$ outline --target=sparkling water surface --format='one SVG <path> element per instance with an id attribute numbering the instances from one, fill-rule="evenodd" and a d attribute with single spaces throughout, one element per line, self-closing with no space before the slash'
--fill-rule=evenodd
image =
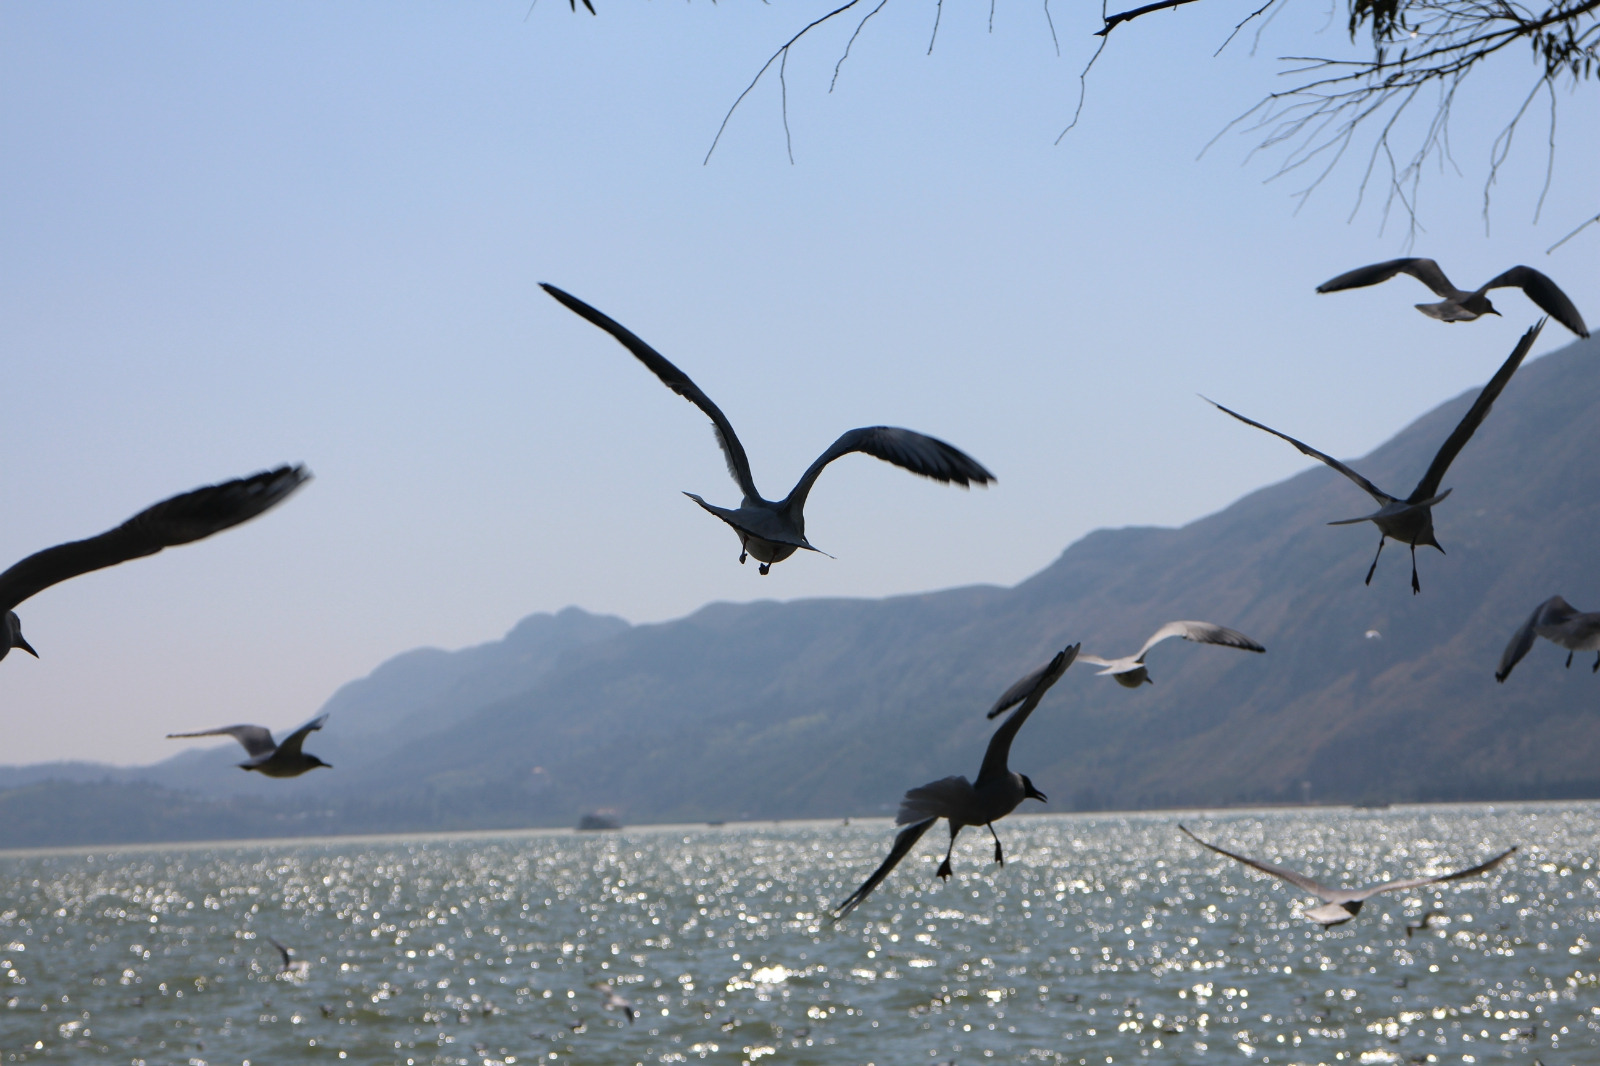
<path id="1" fill-rule="evenodd" d="M 1211 1063 L 1600 1063 L 1599 805 L 1588 803 L 1010 818 L 999 824 L 1008 863 L 995 867 L 987 832 L 964 832 L 948 885 L 933 877 L 945 834 L 936 831 L 845 923 L 830 925 L 827 909 L 864 879 L 888 851 L 893 829 L 881 821 L 325 841 L 0 855 L 0 1060 L 169 1064 L 386 1063 L 390 1064 L 705 1063 Z M 1352 922 L 1325 932 L 1298 917 L 1307 896 L 1200 848 L 1177 833 L 1179 820 L 1210 841 L 1333 881 L 1363 882 L 1464 867 L 1515 843 L 1522 850 L 1487 877 L 1374 898 Z M 640 1011 L 636 1022 L 606 1005 L 604 982 Z M 1407 938 L 1406 923 L 1437 907 L 1445 917 Z M 288 945 L 299 963 L 288 973 L 269 937 Z"/>

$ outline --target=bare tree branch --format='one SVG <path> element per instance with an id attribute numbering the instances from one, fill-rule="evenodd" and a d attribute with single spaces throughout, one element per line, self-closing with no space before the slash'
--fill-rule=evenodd
<path id="1" fill-rule="evenodd" d="M 1105 37 L 1118 25 L 1157 11 L 1172 9 L 1197 0 L 1159 0 L 1144 6 L 1104 17 L 1104 26 L 1096 32 L 1097 36 Z"/>

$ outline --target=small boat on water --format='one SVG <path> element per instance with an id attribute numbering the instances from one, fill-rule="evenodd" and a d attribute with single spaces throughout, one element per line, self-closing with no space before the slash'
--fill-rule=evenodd
<path id="1" fill-rule="evenodd" d="M 614 815 L 604 812 L 592 812 L 582 815 L 576 827 L 578 831 L 597 831 L 618 830 L 622 828 L 622 824 Z"/>

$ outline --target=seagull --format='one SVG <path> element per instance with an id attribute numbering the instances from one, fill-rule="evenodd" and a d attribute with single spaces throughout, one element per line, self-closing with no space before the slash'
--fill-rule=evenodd
<path id="1" fill-rule="evenodd" d="M 947 777 L 906 792 L 895 822 L 906 827 L 898 833 L 888 856 L 869 878 L 834 909 L 833 922 L 842 920 L 866 899 L 941 816 L 949 820 L 950 846 L 936 875 L 945 880 L 952 876 L 951 855 L 957 834 L 965 826 L 987 825 L 995 841 L 994 861 L 1004 866 L 1003 852 L 993 822 L 1012 812 L 1025 799 L 1047 800 L 1026 775 L 1011 772 L 1008 767 L 1009 754 L 1015 735 L 1051 686 L 1058 680 L 1075 659 L 1081 646 L 1073 644 L 1057 654 L 1043 670 L 1037 672 L 1020 708 L 997 728 L 989 743 L 975 784 L 960 776 Z"/>
<path id="2" fill-rule="evenodd" d="M 1434 536 L 1431 508 L 1447 497 L 1452 490 L 1439 491 L 1439 485 L 1450 465 L 1487 415 L 1494 402 L 1521 363 L 1545 324 L 1544 318 L 1526 332 L 1510 355 L 1480 393 L 1468 411 L 1438 451 L 1426 472 L 1408 498 L 1400 499 L 1386 493 L 1346 464 L 1291 437 L 1209 400 L 1215 406 L 1232 417 L 1287 441 L 1302 453 L 1317 459 L 1343 474 L 1377 500 L 1381 508 L 1373 514 L 1327 523 L 1331 525 L 1345 525 L 1371 521 L 1380 529 L 1380 545 L 1365 579 L 1369 586 L 1385 541 L 1390 538 L 1410 545 L 1412 558 L 1412 586 L 1414 594 L 1421 591 L 1416 569 L 1415 551 L 1418 545 L 1432 546 L 1444 553 Z"/>
<path id="3" fill-rule="evenodd" d="M 1405 924 L 1405 935 L 1409 941 L 1416 932 L 1428 929 L 1434 920 L 1444 918 L 1442 910 L 1431 910 L 1423 913 L 1419 921 Z"/>
<path id="4" fill-rule="evenodd" d="M 1530 650 L 1536 637 L 1543 637 L 1569 650 L 1566 664 L 1569 669 L 1576 651 L 1597 651 L 1597 658 L 1591 672 L 1600 672 L 1600 612 L 1580 613 L 1560 596 L 1553 596 L 1539 605 L 1507 645 L 1495 675 L 1497 682 L 1504 682 L 1514 667 Z"/>
<path id="5" fill-rule="evenodd" d="M 577 314 L 607 332 L 631 352 L 669 388 L 701 409 L 711 420 L 731 474 L 744 495 L 737 510 L 715 506 L 693 493 L 684 494 L 733 528 L 741 540 L 740 564 L 750 555 L 757 559 L 762 576 L 797 550 L 820 551 L 806 539 L 803 508 L 814 482 L 828 463 L 853 452 L 862 452 L 939 482 L 986 485 L 995 477 L 973 458 L 943 441 L 905 428 L 882 426 L 857 428 L 844 433 L 809 467 L 785 499 L 768 501 L 756 489 L 746 454 L 727 417 L 680 369 L 613 319 L 555 286 L 541 283 L 550 295 Z"/>
<path id="6" fill-rule="evenodd" d="M 14 608 L 43 589 L 81 574 L 157 553 L 167 547 L 196 541 L 246 521 L 273 507 L 311 477 L 302 465 L 285 466 L 248 477 L 201 488 L 170 498 L 145 510 L 114 529 L 93 538 L 65 543 L 33 554 L 0 574 L 0 660 L 14 647 L 38 657 L 38 653 L 22 636 L 20 620 Z"/>
<path id="7" fill-rule="evenodd" d="M 594 986 L 603 996 L 602 1010 L 618 1010 L 622 1012 L 631 1026 L 639 1014 L 632 1002 L 618 994 L 609 982 L 600 982 Z"/>
<path id="8" fill-rule="evenodd" d="M 283 965 L 278 975 L 298 976 L 309 972 L 310 962 L 292 959 L 292 950 L 282 944 L 269 935 L 265 937 L 281 955 Z"/>
<path id="9" fill-rule="evenodd" d="M 1113 660 L 1087 654 L 1078 655 L 1078 661 L 1103 667 L 1096 676 L 1111 676 L 1121 685 L 1128 688 L 1137 688 L 1146 683 L 1154 684 L 1142 659 L 1154 645 L 1175 636 L 1194 642 L 1227 646 L 1260 653 L 1266 651 L 1263 646 L 1241 633 L 1213 623 L 1198 621 L 1173 621 L 1162 626 L 1144 644 L 1136 654 Z M 987 718 L 994 718 L 1026 697 L 1047 667 L 1043 667 L 1019 681 L 1004 693 L 988 711 Z"/>
<path id="10" fill-rule="evenodd" d="M 1579 337 L 1588 338 L 1589 332 L 1580 313 L 1564 292 L 1546 275 L 1530 267 L 1519 265 L 1504 272 L 1474 291 L 1459 290 L 1449 281 L 1435 261 L 1427 258 L 1401 258 L 1355 269 L 1319 285 L 1316 292 L 1325 293 L 1369 286 L 1383 282 L 1402 272 L 1417 278 L 1443 299 L 1437 303 L 1416 305 L 1417 309 L 1428 316 L 1445 322 L 1472 321 L 1486 314 L 1499 315 L 1485 295 L 1489 289 L 1519 286 L 1537 306 Z"/>
<path id="11" fill-rule="evenodd" d="M 301 751 L 303 743 L 308 733 L 321 729 L 328 718 L 328 714 L 322 714 L 288 735 L 280 744 L 274 744 L 269 730 L 259 725 L 238 725 L 197 732 L 167 734 L 168 738 L 187 738 L 224 735 L 234 737 L 245 749 L 250 758 L 238 765 L 241 769 L 258 771 L 266 776 L 280 778 L 297 776 L 317 767 L 332 767 L 315 756 Z"/>
<path id="12" fill-rule="evenodd" d="M 1303 911 L 1304 917 L 1325 927 L 1343 923 L 1355 917 L 1367 899 L 1380 893 L 1415 888 L 1430 884 L 1469 878 L 1493 868 L 1519 849 L 1514 846 L 1482 863 L 1469 868 L 1445 874 L 1395 880 L 1359 888 L 1330 888 L 1303 874 L 1272 864 L 1245 857 L 1203 841 L 1180 824 L 1179 830 L 1206 848 L 1285 881 L 1322 900 L 1324 904 Z"/>

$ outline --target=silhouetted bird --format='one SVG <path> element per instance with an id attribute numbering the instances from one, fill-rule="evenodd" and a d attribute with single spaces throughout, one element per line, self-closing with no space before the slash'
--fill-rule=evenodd
<path id="1" fill-rule="evenodd" d="M 1514 667 L 1530 650 L 1536 637 L 1542 637 L 1569 650 L 1565 665 L 1569 668 L 1576 651 L 1597 651 L 1597 657 L 1591 672 L 1600 672 L 1600 612 L 1580 613 L 1560 596 L 1553 596 L 1539 605 L 1512 638 L 1505 650 L 1495 675 L 1497 682 L 1504 682 Z"/>
<path id="2" fill-rule="evenodd" d="M 1075 644 L 1058 653 L 1043 670 L 1035 673 L 1032 687 L 1024 696 L 1022 704 L 992 735 L 975 784 L 962 776 L 948 777 L 906 792 L 895 822 L 906 827 L 896 837 L 889 855 L 865 882 L 835 908 L 834 921 L 840 921 L 865 900 L 941 816 L 949 821 L 950 840 L 946 855 L 936 874 L 946 880 L 952 875 L 951 855 L 957 834 L 965 826 L 987 825 L 995 841 L 994 860 L 1004 866 L 1003 850 L 992 823 L 1013 811 L 1026 798 L 1046 800 L 1026 775 L 1012 772 L 1008 765 L 1010 749 L 1018 731 L 1045 694 L 1073 662 L 1080 648 Z"/>
<path id="3" fill-rule="evenodd" d="M 1541 309 L 1579 337 L 1588 338 L 1589 332 L 1581 315 L 1566 294 L 1547 276 L 1533 268 L 1519 265 L 1504 272 L 1474 291 L 1459 290 L 1447 278 L 1434 260 L 1425 258 L 1401 258 L 1355 269 L 1319 285 L 1316 292 L 1324 293 L 1374 285 L 1402 273 L 1415 277 L 1444 299 L 1437 303 L 1414 305 L 1425 315 L 1447 322 L 1473 321 L 1486 314 L 1499 315 L 1485 294 L 1489 289 L 1519 287 Z"/>
<path id="4" fill-rule="evenodd" d="M 1415 932 L 1428 929 L 1433 921 L 1443 917 L 1442 911 L 1433 910 L 1424 913 L 1418 922 L 1408 923 L 1405 927 L 1405 934 L 1407 939 L 1411 939 Z"/>
<path id="5" fill-rule="evenodd" d="M 995 478 L 971 457 L 941 440 L 907 429 L 883 426 L 852 429 L 841 436 L 811 465 L 783 501 L 767 501 L 755 487 L 746 453 L 724 413 L 677 367 L 613 319 L 553 285 L 541 283 L 544 290 L 575 313 L 612 335 L 673 391 L 696 405 L 711 419 L 730 472 L 744 496 L 737 510 L 714 506 L 692 492 L 684 494 L 732 527 L 742 540 L 741 563 L 750 555 L 758 559 L 760 574 L 768 574 L 771 564 L 784 560 L 800 549 L 819 551 L 806 539 L 803 509 L 810 489 L 826 465 L 851 452 L 862 452 L 934 480 L 968 487 L 969 483 L 985 485 Z"/>
<path id="6" fill-rule="evenodd" d="M 310 968 L 310 963 L 302 960 L 292 959 L 292 950 L 270 936 L 265 937 L 280 954 L 282 965 L 279 975 L 301 975 L 307 973 Z"/>
<path id="7" fill-rule="evenodd" d="M 204 538 L 248 520 L 273 507 L 311 477 L 302 465 L 288 466 L 181 494 L 146 509 L 116 528 L 90 539 L 65 543 L 31 555 L 0 574 L 0 660 L 14 647 L 38 656 L 22 635 L 20 620 L 14 608 L 43 589 L 76 576 Z"/>
<path id="8" fill-rule="evenodd" d="M 632 1002 L 616 992 L 613 986 L 607 982 L 601 982 L 594 986 L 602 994 L 602 1010 L 617 1010 L 623 1013 L 630 1025 L 635 1021 L 639 1013 Z"/>
<path id="9" fill-rule="evenodd" d="M 167 734 L 168 738 L 189 738 L 209 736 L 232 736 L 244 747 L 250 758 L 237 765 L 243 769 L 256 771 L 270 777 L 294 777 L 318 767 L 332 767 L 315 756 L 301 751 L 302 745 L 308 733 L 321 729 L 328 718 L 326 713 L 305 724 L 289 735 L 280 744 L 274 744 L 270 731 L 258 725 L 238 725 L 197 732 Z"/>
<path id="10" fill-rule="evenodd" d="M 1086 654 L 1078 655 L 1078 661 L 1104 667 L 1095 676 L 1111 676 L 1123 687 L 1134 688 L 1153 682 L 1143 661 L 1145 654 L 1155 645 L 1175 636 L 1194 642 L 1227 646 L 1255 652 L 1265 652 L 1263 646 L 1241 633 L 1212 623 L 1197 621 L 1174 621 L 1166 624 L 1156 631 L 1135 654 L 1114 660 Z M 1045 668 L 1041 668 L 1013 685 L 991 707 L 986 716 L 992 719 L 1024 698 Z"/>
<path id="11" fill-rule="evenodd" d="M 1380 530 L 1380 545 L 1365 579 L 1369 585 L 1386 539 L 1393 538 L 1410 546 L 1412 558 L 1412 586 L 1414 593 L 1421 591 L 1416 569 L 1415 550 L 1418 545 L 1432 546 L 1444 553 L 1434 536 L 1431 508 L 1448 496 L 1451 490 L 1439 491 L 1439 486 L 1450 465 L 1487 415 L 1494 402 L 1518 368 L 1543 327 L 1545 320 L 1541 320 L 1526 332 L 1513 351 L 1480 393 L 1469 410 L 1438 451 L 1427 471 L 1408 498 L 1400 499 L 1386 493 L 1346 464 L 1291 437 L 1209 400 L 1215 406 L 1236 419 L 1283 439 L 1305 454 L 1321 461 L 1344 475 L 1363 489 L 1381 505 L 1379 510 L 1370 515 L 1327 523 L 1332 526 L 1372 521 Z"/>
<path id="12" fill-rule="evenodd" d="M 1445 874 L 1401 879 L 1359 888 L 1330 888 L 1303 874 L 1269 863 L 1249 858 L 1205 842 L 1179 824 L 1180 831 L 1205 848 L 1290 883 L 1323 901 L 1322 905 L 1304 910 L 1303 916 L 1326 927 L 1343 923 L 1355 917 L 1367 899 L 1379 893 L 1409 889 L 1431 884 L 1468 878 L 1493 868 L 1518 849 L 1514 846 L 1484 862 L 1469 868 Z"/>

